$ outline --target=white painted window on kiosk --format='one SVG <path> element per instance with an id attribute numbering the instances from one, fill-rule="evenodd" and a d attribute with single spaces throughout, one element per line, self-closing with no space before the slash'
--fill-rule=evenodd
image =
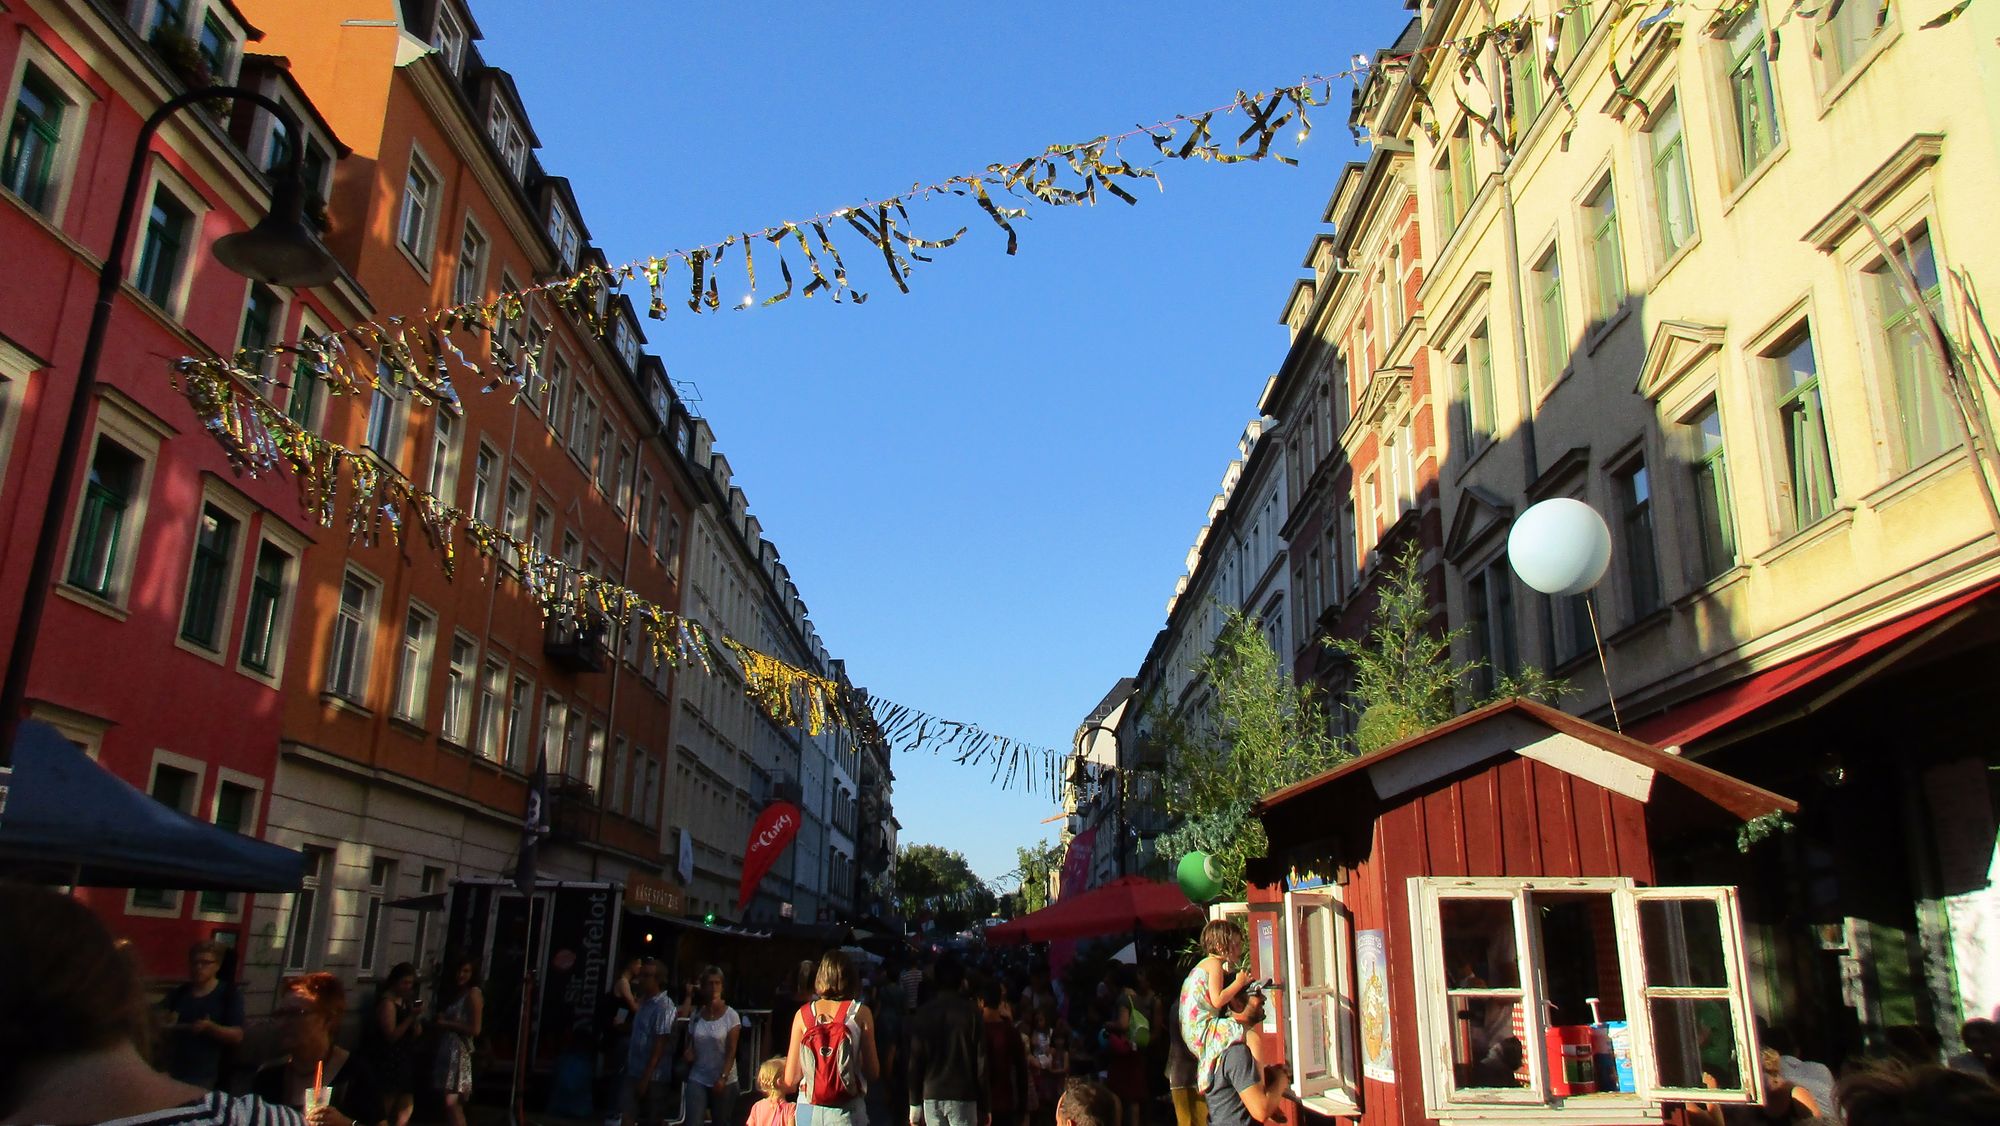
<path id="1" fill-rule="evenodd" d="M 1740 918 L 1733 888 L 1640 888 L 1616 878 L 1559 880 L 1412 878 L 1410 886 L 1426 1106 L 1436 1117 L 1471 1116 L 1499 1107 L 1539 1107 L 1565 1114 L 1617 1114 L 1621 1105 L 1639 1117 L 1656 1116 L 1659 1103 L 1680 1101 L 1749 1102 L 1762 1097 L 1761 1076 L 1754 1064 Z"/>

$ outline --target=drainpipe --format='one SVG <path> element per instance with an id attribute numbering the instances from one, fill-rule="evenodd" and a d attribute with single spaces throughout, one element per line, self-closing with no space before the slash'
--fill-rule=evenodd
<path id="1" fill-rule="evenodd" d="M 1508 145 L 1501 143 L 1499 175 L 1502 214 L 1503 252 L 1506 261 L 1509 314 L 1513 321 L 1518 393 L 1521 405 L 1520 432 L 1523 450 L 1524 494 L 1533 487 L 1539 476 L 1538 453 L 1534 427 L 1534 391 L 1530 368 L 1530 352 L 1527 339 L 1528 330 L 1521 284 L 1522 268 L 1518 234 L 1518 223 L 1512 186 L 1513 152 Z"/>

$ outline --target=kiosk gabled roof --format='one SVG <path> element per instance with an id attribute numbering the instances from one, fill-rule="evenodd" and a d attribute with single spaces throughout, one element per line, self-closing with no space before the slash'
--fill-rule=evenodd
<path id="1" fill-rule="evenodd" d="M 1597 751 L 1629 765 L 1620 773 L 1632 780 L 1642 803 L 1653 800 L 1655 779 L 1663 778 L 1707 804 L 1745 821 L 1763 814 L 1796 811 L 1797 802 L 1747 782 L 1533 700 L 1514 698 L 1483 707 L 1314 777 L 1266 795 L 1253 805 L 1253 813 L 1267 816 L 1303 799 L 1339 800 L 1358 785 L 1371 803 L 1413 788 L 1432 777 L 1453 774 L 1506 753 L 1533 753 L 1536 747 L 1505 738 L 1483 745 L 1449 737 L 1483 725 L 1504 724 L 1518 730 L 1522 720 L 1574 741 L 1556 740 L 1572 750 L 1578 742 Z M 1573 756 L 1554 753 L 1545 758 L 1552 766 L 1582 777 L 1589 764 Z M 1447 742 L 1465 750 L 1426 768 L 1419 760 L 1426 748 L 1438 749 Z M 1386 788 L 1376 781 L 1394 779 Z"/>

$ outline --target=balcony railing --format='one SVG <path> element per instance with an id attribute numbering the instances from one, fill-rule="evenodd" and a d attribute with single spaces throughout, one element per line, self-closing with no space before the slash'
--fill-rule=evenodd
<path id="1" fill-rule="evenodd" d="M 601 673 L 609 669 L 610 655 L 607 645 L 608 619 L 604 614 L 592 612 L 580 618 L 564 614 L 551 615 L 546 628 L 544 651 L 554 664 L 568 671 Z"/>

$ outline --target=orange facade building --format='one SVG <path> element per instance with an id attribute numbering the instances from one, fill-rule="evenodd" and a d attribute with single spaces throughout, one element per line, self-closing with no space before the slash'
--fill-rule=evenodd
<path id="1" fill-rule="evenodd" d="M 663 792 L 675 676 L 613 622 L 600 632 L 548 625 L 503 558 L 483 560 L 462 546 L 454 581 L 419 537 L 406 545 L 349 543 L 334 530 L 306 558 L 300 606 L 287 644 L 280 755 L 268 836 L 307 853 L 306 890 L 262 901 L 244 964 L 253 995 L 287 971 L 326 968 L 364 980 L 403 960 L 425 966 L 440 953 L 443 925 L 437 914 L 391 905 L 444 890 L 451 879 L 510 871 L 518 846 L 527 777 L 544 756 L 551 776 L 552 841 L 540 860 L 543 876 L 613 880 L 661 873 Z M 600 262 L 566 181 L 541 169 L 526 112 L 507 73 L 483 65 L 471 14 L 453 0 L 246 1 L 244 8 L 353 154 L 338 164 L 326 240 L 380 308 L 401 314 L 492 297 Z M 541 349 L 540 372 L 519 397 L 460 384 L 462 409 L 434 408 L 397 395 L 331 396 L 314 382 L 292 383 L 286 409 L 336 442 L 361 449 L 474 515 L 669 609 L 679 608 L 684 532 L 695 493 L 687 466 L 689 422 L 658 359 L 642 354 L 638 319 L 625 297 L 599 302 L 610 329 L 602 336 L 564 311 L 530 300 L 527 315 L 494 331 L 488 352 Z"/>

